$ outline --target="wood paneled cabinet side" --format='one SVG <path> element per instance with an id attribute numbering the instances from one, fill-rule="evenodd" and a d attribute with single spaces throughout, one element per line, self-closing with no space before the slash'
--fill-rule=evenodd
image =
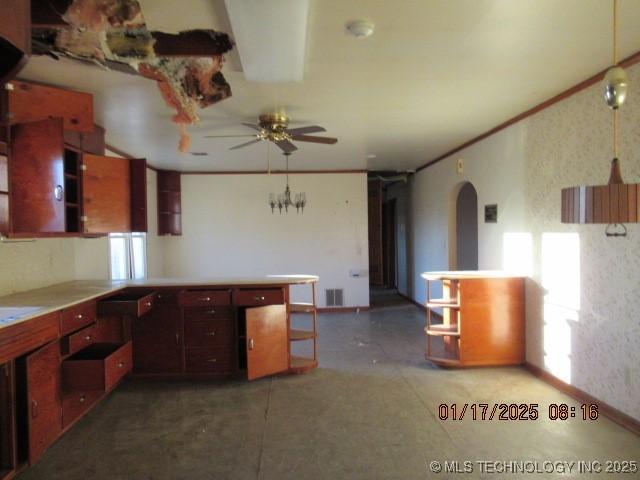
<path id="1" fill-rule="evenodd" d="M 58 437 L 62 431 L 61 363 L 60 348 L 59 342 L 54 342 L 41 348 L 26 358 L 28 434 L 29 462 L 33 464 Z"/>

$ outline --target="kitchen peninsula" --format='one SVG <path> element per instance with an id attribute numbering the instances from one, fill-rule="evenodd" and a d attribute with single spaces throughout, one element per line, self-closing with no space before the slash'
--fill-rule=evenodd
<path id="1" fill-rule="evenodd" d="M 318 277 L 296 275 L 253 278 L 201 279 L 150 279 L 126 281 L 75 281 L 24 292 L 0 298 L 0 368 L 4 373 L 0 378 L 0 478 L 22 466 L 35 462 L 52 443 L 112 390 L 128 374 L 166 378 L 244 378 L 251 380 L 275 374 L 307 372 L 317 367 L 315 287 Z M 309 285 L 312 301 L 308 303 L 290 303 L 291 285 Z M 307 313 L 313 316 L 312 326 L 307 330 L 290 329 L 290 313 Z M 290 342 L 312 341 L 314 353 L 309 359 L 291 355 Z"/>

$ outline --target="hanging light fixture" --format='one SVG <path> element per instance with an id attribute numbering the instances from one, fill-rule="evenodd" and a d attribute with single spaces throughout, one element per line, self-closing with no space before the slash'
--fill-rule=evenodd
<path id="1" fill-rule="evenodd" d="M 286 159 L 286 187 L 283 193 L 277 194 L 269 193 L 268 204 L 274 214 L 277 207 L 280 214 L 282 214 L 283 207 L 287 214 L 289 207 L 296 207 L 296 213 L 303 213 L 307 202 L 306 197 L 306 193 L 302 192 L 294 195 L 293 200 L 289 185 L 288 168 L 288 163 L 291 152 L 284 152 L 283 154 Z"/>
<path id="2" fill-rule="evenodd" d="M 636 223 L 640 221 L 640 184 L 625 184 L 622 180 L 618 155 L 618 122 L 619 108 L 624 104 L 628 88 L 628 76 L 622 67 L 618 65 L 617 22 L 618 13 L 617 0 L 613 0 L 613 65 L 606 73 L 604 77 L 604 97 L 606 105 L 612 109 L 613 135 L 612 141 L 613 147 L 613 157 L 608 185 L 588 186 L 577 186 L 562 189 L 561 216 L 562 223 L 585 224 L 606 224 L 605 235 L 613 237 L 623 237 L 628 233 L 624 223 Z"/>

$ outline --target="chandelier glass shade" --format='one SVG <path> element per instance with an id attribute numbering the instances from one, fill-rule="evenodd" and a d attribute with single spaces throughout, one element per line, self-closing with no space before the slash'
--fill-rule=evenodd
<path id="1" fill-rule="evenodd" d="M 307 204 L 306 193 L 303 192 L 292 194 L 289 184 L 288 169 L 288 158 L 290 153 L 286 152 L 283 154 L 286 158 L 286 186 L 284 192 L 277 194 L 273 193 L 269 194 L 268 200 L 268 204 L 273 214 L 277 208 L 280 214 L 282 214 L 283 208 L 286 214 L 289 212 L 289 208 L 293 209 L 295 207 L 297 213 L 304 213 L 304 209 Z"/>

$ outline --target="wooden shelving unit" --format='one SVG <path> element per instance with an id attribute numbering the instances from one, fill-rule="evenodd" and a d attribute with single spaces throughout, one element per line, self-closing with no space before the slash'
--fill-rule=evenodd
<path id="1" fill-rule="evenodd" d="M 421 274 L 427 283 L 426 296 L 427 318 L 425 332 L 427 341 L 425 358 L 441 366 L 452 367 L 502 365 L 511 365 L 523 363 L 525 350 L 524 341 L 524 279 L 520 277 L 510 277 L 500 272 L 432 272 Z M 433 284 L 442 283 L 442 297 L 432 298 Z"/>
<path id="2" fill-rule="evenodd" d="M 312 295 L 312 303 L 289 303 L 289 316 L 292 314 L 303 314 L 310 315 L 312 323 L 309 329 L 300 329 L 291 327 L 291 316 L 289 322 L 289 343 L 306 341 L 312 343 L 312 349 L 313 353 L 312 357 L 306 357 L 295 355 L 290 355 L 290 373 L 300 374 L 309 372 L 318 366 L 317 355 L 317 313 L 315 287 L 315 283 L 311 283 Z"/>

